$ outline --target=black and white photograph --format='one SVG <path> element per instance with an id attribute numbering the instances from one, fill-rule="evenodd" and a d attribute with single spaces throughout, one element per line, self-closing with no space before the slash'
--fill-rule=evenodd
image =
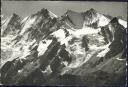
<path id="1" fill-rule="evenodd" d="M 112 87 L 127 87 L 127 39 L 127 2 L 122 2 L 110 1 L 112 2 L 104 1 L 29 1 L 25 0 L 21 1 L 15 0 L 1 0 L 1 15 L 0 13 L 1 21 L 1 46 L 0 69 L 0 85 L 22 85 L 45 86 L 75 86 L 98 87 L 105 87 L 103 86 Z"/>

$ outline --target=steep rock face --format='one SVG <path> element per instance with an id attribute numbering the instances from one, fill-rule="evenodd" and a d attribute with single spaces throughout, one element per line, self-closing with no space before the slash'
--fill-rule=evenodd
<path id="1" fill-rule="evenodd" d="M 42 9 L 41 11 L 37 12 L 37 13 L 30 16 L 24 19 L 22 24 L 23 28 L 21 32 L 20 33 L 21 37 L 22 35 L 23 37 L 26 41 L 35 39 L 38 40 L 39 40 L 48 35 L 52 32 L 56 30 L 58 30 L 56 29 L 62 25 L 59 25 L 59 20 L 55 17 L 57 16 L 53 17 L 55 15 L 51 15 L 51 13 L 46 9 Z"/>
<path id="2" fill-rule="evenodd" d="M 21 19 L 18 15 L 14 13 L 10 18 L 6 20 L 2 26 L 1 32 L 1 36 L 5 36 L 10 34 L 15 35 L 19 33 L 17 32 L 19 32 L 21 28 L 21 23 L 20 25 Z"/>
<path id="3" fill-rule="evenodd" d="M 110 19 L 113 19 L 105 15 L 99 13 L 95 10 L 91 8 L 92 9 L 85 11 L 87 12 L 83 12 L 79 13 L 71 10 L 69 10 L 64 14 L 63 18 L 67 24 L 71 27 L 74 27 L 76 29 L 81 29 L 81 28 L 86 26 L 94 28 L 98 28 L 106 25 L 110 22 Z"/>
<path id="4" fill-rule="evenodd" d="M 71 10 L 68 10 L 65 14 L 66 18 L 67 19 L 65 19 L 68 24 L 73 27 L 77 29 L 81 29 L 83 27 L 84 19 L 84 18 L 81 13 L 75 12 Z"/>
<path id="5" fill-rule="evenodd" d="M 21 21 L 22 28 L 18 35 L 11 39 L 12 40 L 8 39 L 8 43 L 3 39 L 7 38 L 2 38 L 4 42 L 2 48 L 13 48 L 11 50 L 13 55 L 5 60 L 0 71 L 1 73 L 1 80 L 2 84 L 29 84 L 52 85 L 102 85 L 125 85 L 125 80 L 126 58 L 125 54 L 126 54 L 125 46 L 126 44 L 125 40 L 126 36 L 126 31 L 125 27 L 120 24 L 118 19 L 115 18 L 110 21 L 105 17 L 97 17 L 97 12 L 93 9 L 90 10 L 84 13 L 85 18 L 83 22 L 83 17 L 81 14 L 71 11 L 67 11 L 67 14 L 71 20 L 67 19 L 61 18 L 60 19 L 54 14 L 46 9 L 42 9 L 42 10 L 32 15 L 27 17 Z M 89 25 L 94 23 L 100 23 L 95 27 Z M 101 19 L 105 19 L 106 23 L 102 24 L 98 21 L 105 21 Z M 67 27 L 67 24 L 71 23 L 71 25 Z M 74 18 L 78 15 L 77 20 Z M 86 26 L 83 27 L 84 21 Z M 3 56 L 7 54 L 5 54 L 3 50 Z M 99 28 L 96 27 L 100 26 Z M 11 43 L 9 42 L 14 41 Z"/>
<path id="6" fill-rule="evenodd" d="M 95 23 L 97 20 L 98 22 L 98 15 L 97 11 L 91 8 L 91 9 L 86 11 L 86 12 L 83 13 L 85 22 L 85 25 L 89 25 Z"/>
<path id="7" fill-rule="evenodd" d="M 110 26 L 112 26 L 110 30 L 111 30 L 112 40 L 112 42 L 109 47 L 110 49 L 111 50 L 116 53 L 115 54 L 116 55 L 123 51 L 126 47 L 126 29 L 120 24 L 119 23 L 117 18 L 113 18 L 113 20 L 111 20 L 110 24 L 111 22 Z M 111 52 L 107 55 L 111 56 L 111 54 L 115 55 L 113 54 L 115 53 L 111 53 Z M 116 48 L 114 47 L 119 46 L 121 47 Z"/>

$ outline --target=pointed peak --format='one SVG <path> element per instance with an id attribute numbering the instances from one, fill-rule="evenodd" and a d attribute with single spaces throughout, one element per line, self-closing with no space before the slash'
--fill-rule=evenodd
<path id="1" fill-rule="evenodd" d="M 22 19 L 20 16 L 15 13 L 13 13 L 10 18 L 11 20 L 16 19 Z"/>
<path id="2" fill-rule="evenodd" d="M 42 8 L 41 11 L 49 11 L 45 8 Z"/>
<path id="3" fill-rule="evenodd" d="M 13 13 L 11 17 L 19 17 L 19 15 L 15 13 Z"/>
<path id="4" fill-rule="evenodd" d="M 115 17 L 109 22 L 112 24 L 118 23 L 118 19 L 119 18 Z"/>
<path id="5" fill-rule="evenodd" d="M 97 11 L 95 9 L 91 8 L 90 11 Z"/>
<path id="6" fill-rule="evenodd" d="M 41 13 L 39 14 L 43 13 L 41 14 L 45 13 L 48 13 L 48 10 L 45 8 L 42 9 L 36 13 Z"/>
<path id="7" fill-rule="evenodd" d="M 45 8 L 42 9 L 36 13 L 32 14 L 32 17 L 39 15 L 46 15 L 50 12 Z"/>
<path id="8" fill-rule="evenodd" d="M 95 18 L 98 14 L 97 11 L 92 8 L 88 10 L 87 11 L 82 13 L 83 14 L 85 15 L 83 16 L 91 17 L 95 16 Z"/>
<path id="9" fill-rule="evenodd" d="M 18 14 L 14 13 L 12 15 L 16 16 Z"/>
<path id="10" fill-rule="evenodd" d="M 98 12 L 94 9 L 92 8 L 88 10 L 84 13 L 96 13 Z"/>

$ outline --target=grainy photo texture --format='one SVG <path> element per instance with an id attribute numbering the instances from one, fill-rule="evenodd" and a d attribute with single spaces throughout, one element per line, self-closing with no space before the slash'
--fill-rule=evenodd
<path id="1" fill-rule="evenodd" d="M 126 56 L 126 47 L 127 39 L 126 41 L 127 21 L 127 2 L 106 2 L 104 1 L 100 2 L 92 1 L 94 2 L 84 1 L 24 1 L 1 1 L 1 42 L 0 77 L 0 84 L 3 85 L 70 85 L 74 86 L 78 85 L 83 86 L 102 86 L 111 86 L 115 87 L 121 85 L 126 86 Z"/>

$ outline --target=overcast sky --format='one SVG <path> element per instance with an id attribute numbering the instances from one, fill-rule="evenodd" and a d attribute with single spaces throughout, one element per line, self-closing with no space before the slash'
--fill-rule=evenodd
<path id="1" fill-rule="evenodd" d="M 57 15 L 61 16 L 61 15 L 65 13 L 67 9 L 73 10 L 79 12 L 83 12 L 91 8 L 93 8 L 99 12 L 101 13 L 108 14 L 112 16 L 123 16 L 121 17 L 125 20 L 127 20 L 127 2 L 96 2 L 74 1 L 2 1 L 2 13 L 8 16 L 9 16 L 13 13 L 15 13 L 23 17 L 30 15 L 33 13 L 34 13 L 42 9 L 42 8 L 46 8 L 48 9 Z"/>

